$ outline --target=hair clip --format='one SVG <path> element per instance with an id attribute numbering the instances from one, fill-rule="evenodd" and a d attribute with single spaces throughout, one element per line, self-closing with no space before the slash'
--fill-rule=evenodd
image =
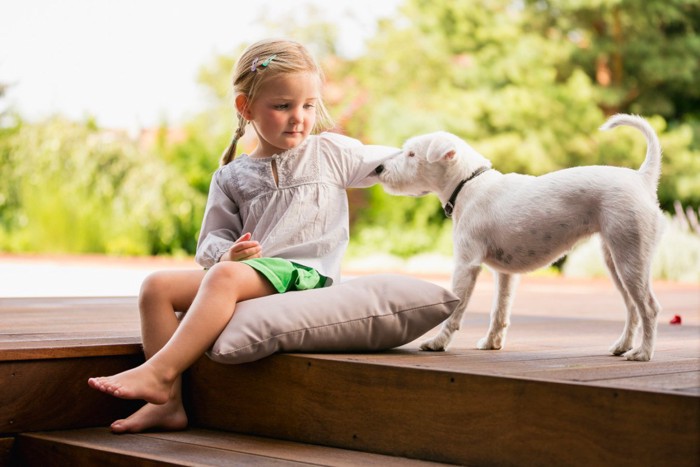
<path id="1" fill-rule="evenodd" d="M 259 66 L 265 68 L 272 62 L 272 60 L 276 58 L 276 54 L 275 54 L 264 60 Z M 259 57 L 255 57 L 255 58 L 252 63 L 251 70 L 252 72 L 256 72 L 258 69 Z"/>

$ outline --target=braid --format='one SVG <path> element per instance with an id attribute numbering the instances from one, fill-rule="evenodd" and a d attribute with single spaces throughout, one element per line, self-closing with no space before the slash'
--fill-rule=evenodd
<path id="1" fill-rule="evenodd" d="M 223 154 L 220 161 L 220 165 L 222 166 L 226 165 L 232 161 L 235 157 L 237 144 L 239 140 L 245 133 L 245 129 L 248 122 L 245 119 L 241 114 L 238 114 L 238 126 L 235 132 L 232 140 L 230 144 L 226 150 Z"/>

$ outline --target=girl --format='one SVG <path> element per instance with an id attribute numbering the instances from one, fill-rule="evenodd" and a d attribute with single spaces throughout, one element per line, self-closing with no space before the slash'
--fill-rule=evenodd
<path id="1" fill-rule="evenodd" d="M 238 121 L 238 128 L 212 180 L 195 259 L 205 270 L 158 272 L 145 279 L 139 298 L 143 346 L 146 360 L 141 366 L 110 377 L 89 378 L 90 387 L 121 398 L 146 400 L 147 404 L 126 419 L 115 421 L 111 427 L 113 432 L 137 432 L 152 428 L 171 430 L 185 429 L 187 421 L 181 395 L 181 374 L 211 346 L 232 317 L 237 302 L 271 294 L 327 286 L 339 278 L 341 259 L 348 242 L 348 209 L 345 188 L 365 187 L 375 183 L 374 169 L 398 149 L 378 146 L 364 146 L 357 141 L 337 134 L 325 133 L 311 136 L 312 131 L 328 129 L 331 123 L 321 97 L 322 71 L 302 44 L 285 40 L 265 40 L 249 46 L 237 62 L 233 81 Z M 250 153 L 233 160 L 237 143 L 249 123 L 257 134 L 258 146 Z M 174 311 L 187 311 L 179 324 Z"/>

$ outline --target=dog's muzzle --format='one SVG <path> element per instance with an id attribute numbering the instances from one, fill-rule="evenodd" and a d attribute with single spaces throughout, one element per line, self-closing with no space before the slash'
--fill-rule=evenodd
<path id="1" fill-rule="evenodd" d="M 379 165 L 379 166 L 375 168 L 375 172 L 378 176 L 379 175 L 385 170 L 384 165 Z"/>

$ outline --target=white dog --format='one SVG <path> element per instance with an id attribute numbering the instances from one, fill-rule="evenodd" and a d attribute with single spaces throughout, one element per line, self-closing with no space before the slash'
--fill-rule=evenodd
<path id="1" fill-rule="evenodd" d="M 596 232 L 600 234 L 607 268 L 627 307 L 627 318 L 623 333 L 610 349 L 613 355 L 623 355 L 629 360 L 649 361 L 653 356 L 659 305 L 652 291 L 650 272 L 653 253 L 663 230 L 663 220 L 656 193 L 661 167 L 661 150 L 657 135 L 642 117 L 620 114 L 609 119 L 600 129 L 607 130 L 620 125 L 629 125 L 641 131 L 647 140 L 646 158 L 639 170 L 605 166 L 591 166 L 565 169 L 536 177 L 517 174 L 504 174 L 492 169 L 490 161 L 456 136 L 443 132 L 414 137 L 406 142 L 401 152 L 376 169 L 381 183 L 392 194 L 418 196 L 433 192 L 439 196 L 448 217 L 454 214 L 454 241 L 455 269 L 452 280 L 453 291 L 461 298 L 460 304 L 444 323 L 438 335 L 420 346 L 424 350 L 445 350 L 459 326 L 483 262 L 495 271 L 497 295 L 491 315 L 489 333 L 477 343 L 478 349 L 500 349 L 504 344 L 518 275 L 550 264 L 565 254 L 579 240 Z M 633 349 L 635 336 L 641 320 L 643 332 L 642 344 Z"/>

